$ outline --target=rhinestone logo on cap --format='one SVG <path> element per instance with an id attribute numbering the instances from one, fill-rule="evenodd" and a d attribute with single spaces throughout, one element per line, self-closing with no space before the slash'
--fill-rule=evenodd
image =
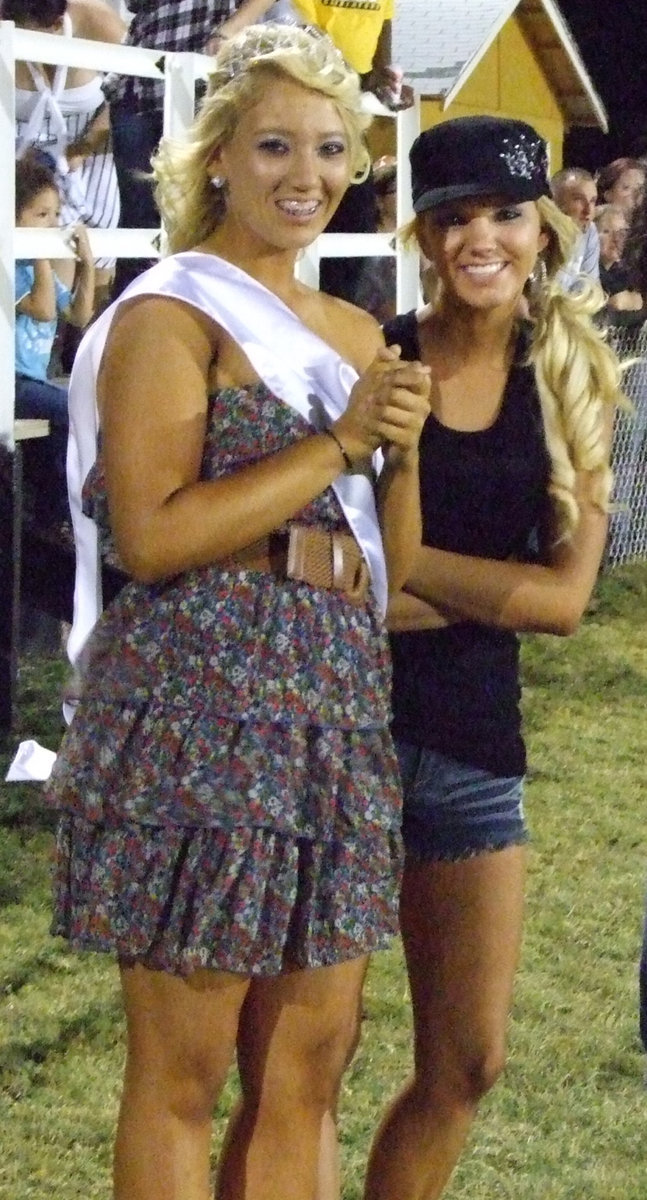
<path id="1" fill-rule="evenodd" d="M 501 139 L 505 149 L 501 150 L 499 156 L 505 161 L 511 175 L 518 176 L 531 180 L 539 169 L 544 174 L 548 168 L 548 160 L 541 141 L 531 138 L 520 131 L 515 137 L 514 141 L 509 136 Z"/>

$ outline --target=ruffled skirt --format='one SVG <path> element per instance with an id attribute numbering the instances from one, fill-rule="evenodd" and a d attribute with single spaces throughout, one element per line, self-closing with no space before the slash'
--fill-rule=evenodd
<path id="1" fill-rule="evenodd" d="M 265 828 L 243 827 L 232 830 L 127 824 L 112 828 L 92 823 L 77 815 L 64 814 L 58 830 L 53 933 L 65 936 L 76 949 L 115 952 L 122 963 L 186 975 L 199 968 L 255 975 L 276 975 L 290 969 L 331 965 L 384 947 L 396 930 L 401 856 L 399 834 L 386 831 L 368 834 L 350 829 L 346 838 L 323 842 L 287 837 Z"/>

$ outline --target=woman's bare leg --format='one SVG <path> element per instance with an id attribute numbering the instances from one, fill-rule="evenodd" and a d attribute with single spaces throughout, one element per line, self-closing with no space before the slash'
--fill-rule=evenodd
<path id="1" fill-rule="evenodd" d="M 317 1189 L 314 1196 L 314 1200 L 340 1200 L 341 1190 L 340 1161 L 336 1122 L 332 1113 L 328 1110 L 324 1115 L 321 1128 L 321 1136 L 318 1169 Z"/>
<path id="2" fill-rule="evenodd" d="M 341 1190 L 340 1164 L 336 1122 L 331 1112 L 326 1112 L 322 1120 L 317 1182 L 313 1200 L 340 1200 Z M 242 1110 L 242 1102 L 239 1102 L 231 1113 L 222 1155 L 228 1153 L 230 1138 L 237 1136 Z"/>
<path id="3" fill-rule="evenodd" d="M 340 1079 L 355 1042 L 360 996 L 367 963 L 364 957 L 336 966 L 293 972 L 272 980 L 254 980 L 242 1010 L 238 1046 L 238 1058 L 243 1098 L 228 1131 L 226 1146 L 221 1162 L 216 1193 L 218 1200 L 315 1200 L 323 1115 L 335 1109 Z"/>
<path id="4" fill-rule="evenodd" d="M 321 1128 L 317 1187 L 313 1200 L 340 1200 L 341 1192 L 341 1171 L 337 1125 L 337 1116 L 339 1104 L 339 1092 L 337 1092 L 333 1109 L 327 1110 L 324 1115 Z M 352 1041 L 348 1049 L 346 1066 L 350 1065 L 358 1047 L 361 1035 L 362 1017 L 362 997 L 361 990 L 358 998 L 357 1017 Z"/>
<path id="5" fill-rule="evenodd" d="M 400 916 L 411 986 L 415 1037 L 414 1074 L 385 1115 L 371 1151 L 364 1200 L 436 1200 L 442 1193 L 464 1145 L 480 1099 L 495 1082 L 504 1066 L 507 1024 L 521 935 L 525 857 L 524 847 L 517 846 L 456 862 L 406 863 Z"/>
<path id="6" fill-rule="evenodd" d="M 327 1111 L 324 1115 L 321 1127 L 319 1156 L 316 1188 L 312 1200 L 340 1200 L 341 1190 L 340 1164 L 336 1122 L 331 1112 Z M 242 1102 L 238 1102 L 230 1117 L 223 1149 L 223 1159 L 229 1152 L 229 1141 L 238 1135 L 242 1112 Z"/>
<path id="7" fill-rule="evenodd" d="M 209 1161 L 212 1113 L 234 1053 L 239 1014 L 250 982 L 245 977 L 200 970 L 186 980 L 139 966 L 121 971 L 128 1035 L 127 1060 L 115 1150 L 114 1175 L 114 1200 L 210 1200 Z"/>

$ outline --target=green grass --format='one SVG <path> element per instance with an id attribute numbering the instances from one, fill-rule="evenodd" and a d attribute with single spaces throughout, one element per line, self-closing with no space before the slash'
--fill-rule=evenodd
<path id="1" fill-rule="evenodd" d="M 483 1105 L 472 1137 L 446 1196 L 450 1200 L 644 1200 L 647 1195 L 647 1102 L 637 1030 L 636 966 L 640 942 L 646 855 L 647 566 L 616 571 L 601 581 L 596 604 L 575 639 L 528 638 L 524 644 L 525 710 L 531 769 L 526 803 L 533 833 L 525 941 L 514 1006 L 509 1066 L 503 1081 Z M 123 1054 L 123 1027 L 113 965 L 96 956 L 75 957 L 47 935 L 52 821 L 34 785 L 3 784 L 0 788 L 0 1187 L 2 1200 L 108 1200 L 110 1160 Z M 364 1032 L 360 1050 L 346 1077 L 341 1116 L 345 1200 L 359 1200 L 367 1148 L 380 1108 L 409 1070 L 410 1052 L 406 983 L 398 946 L 374 960 L 366 989 Z M 22 665 L 19 727 L 3 746 L 2 773 L 19 739 L 32 736 L 55 749 L 61 730 L 58 699 L 64 664 L 32 656 Z M 215 1146 L 234 1093 L 233 1079 L 218 1109 Z"/>

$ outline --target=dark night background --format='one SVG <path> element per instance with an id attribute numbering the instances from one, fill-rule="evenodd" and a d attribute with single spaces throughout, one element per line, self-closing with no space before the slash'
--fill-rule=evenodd
<path id="1" fill-rule="evenodd" d="M 609 134 L 605 136 L 593 130 L 575 129 L 567 136 L 564 159 L 566 165 L 580 165 L 593 170 L 621 155 L 647 154 L 647 0 L 557 0 L 560 9 L 569 24 L 589 74 L 606 108 L 609 118 Z"/>

